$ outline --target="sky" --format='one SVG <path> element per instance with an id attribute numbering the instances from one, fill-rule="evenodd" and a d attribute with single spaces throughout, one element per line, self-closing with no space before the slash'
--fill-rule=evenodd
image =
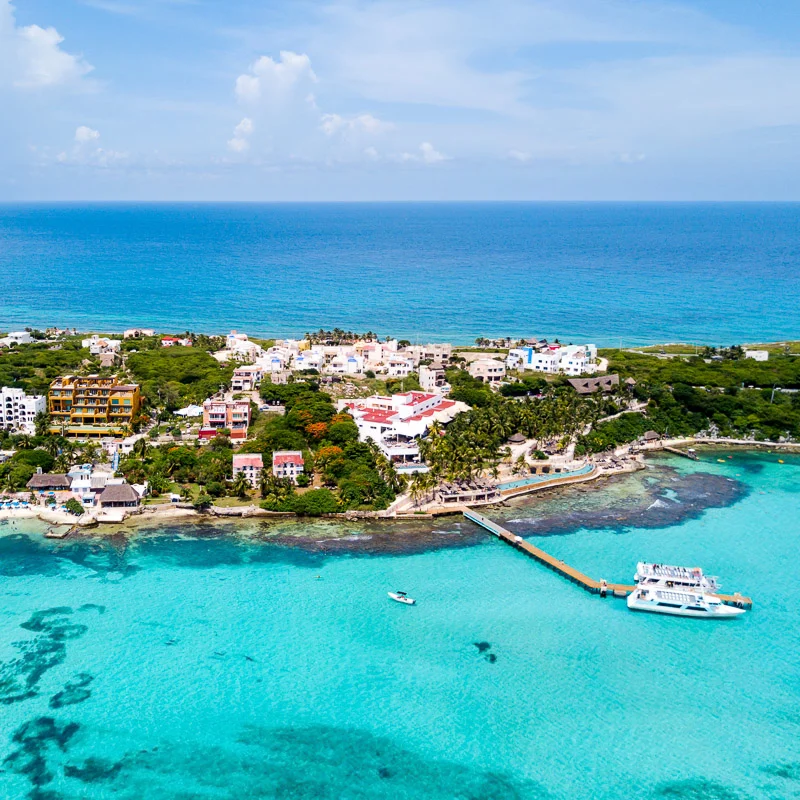
<path id="1" fill-rule="evenodd" d="M 0 201 L 197 200 L 800 200 L 800 4 L 795 0 L 687 0 L 681 3 L 652 0 L 330 0 L 0 0 Z"/>

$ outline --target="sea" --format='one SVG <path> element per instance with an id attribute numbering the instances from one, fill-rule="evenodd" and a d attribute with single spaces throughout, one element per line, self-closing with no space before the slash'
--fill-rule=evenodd
<path id="1" fill-rule="evenodd" d="M 456 516 L 428 523 L 423 547 L 411 527 L 298 521 L 273 525 L 249 519 L 223 527 L 169 524 L 132 534 L 47 540 L 39 523 L 19 520 L 0 525 L 0 797 L 38 800 L 77 798 L 241 798 L 421 800 L 620 800 L 781 800 L 800 796 L 800 646 L 797 520 L 800 516 L 800 456 L 706 450 L 697 464 L 677 457 L 653 458 L 639 474 L 543 493 L 488 512 L 549 552 L 600 579 L 631 582 L 638 559 L 700 566 L 720 577 L 724 590 L 752 596 L 754 609 L 733 621 L 703 621 L 629 612 L 623 600 L 592 596 Z M 392 603 L 386 591 L 401 589 L 418 599 L 414 608 Z"/>
<path id="2" fill-rule="evenodd" d="M 0 205 L 0 330 L 55 326 L 110 333 L 130 327 L 150 327 L 166 332 L 225 333 L 232 329 L 263 337 L 296 337 L 312 330 L 335 328 L 404 338 L 414 342 L 441 341 L 468 344 L 478 337 L 541 336 L 614 347 L 676 341 L 717 345 L 800 338 L 800 203 L 501 203 L 151 204 Z"/>

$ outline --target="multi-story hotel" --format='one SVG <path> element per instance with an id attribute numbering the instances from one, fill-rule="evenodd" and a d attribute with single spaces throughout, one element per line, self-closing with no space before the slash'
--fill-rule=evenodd
<path id="1" fill-rule="evenodd" d="M 138 384 L 120 384 L 116 377 L 101 377 L 97 375 L 83 376 L 66 376 L 58 378 L 51 383 L 48 399 L 48 408 L 51 419 L 51 431 L 73 437 L 94 438 L 125 435 L 127 428 L 139 412 L 141 403 L 140 390 Z"/>

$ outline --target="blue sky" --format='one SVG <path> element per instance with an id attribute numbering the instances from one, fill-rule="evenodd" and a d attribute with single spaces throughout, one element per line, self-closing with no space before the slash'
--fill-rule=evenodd
<path id="1" fill-rule="evenodd" d="M 668 3 L 645 0 L 428 0 L 306 2 L 297 0 L 0 0 L 0 200 L 129 200 L 660 199 L 800 199 L 800 12 L 796 1 L 702 0 Z"/>

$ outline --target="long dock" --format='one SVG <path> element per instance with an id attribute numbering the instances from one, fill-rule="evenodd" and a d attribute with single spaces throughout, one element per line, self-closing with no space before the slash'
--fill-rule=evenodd
<path id="1" fill-rule="evenodd" d="M 531 557 L 546 567 L 591 593 L 604 597 L 610 594 L 615 597 L 624 598 L 636 588 L 632 585 L 608 582 L 604 580 L 596 580 L 554 557 L 476 511 L 466 508 L 462 511 L 466 518 L 488 531 L 516 549 Z M 719 594 L 715 595 L 724 603 L 743 608 L 752 608 L 752 599 L 735 592 L 733 595 Z"/>
<path id="2" fill-rule="evenodd" d="M 682 450 L 676 447 L 664 445 L 662 449 L 665 451 L 696 461 L 700 459 L 698 457 L 695 452 L 690 452 L 686 450 Z"/>

